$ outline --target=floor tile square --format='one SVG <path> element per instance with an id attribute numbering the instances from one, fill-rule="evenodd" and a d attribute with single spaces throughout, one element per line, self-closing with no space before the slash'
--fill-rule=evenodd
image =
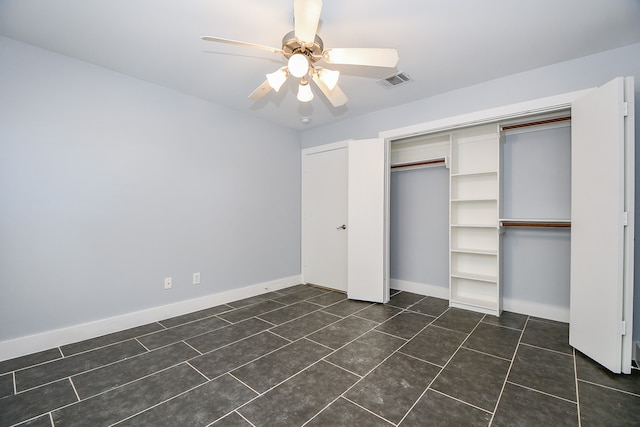
<path id="1" fill-rule="evenodd" d="M 367 373 L 406 342 L 401 339 L 375 331 L 371 331 L 354 341 L 348 344 L 326 358 L 326 360 L 359 375 L 363 375 Z"/>
<path id="2" fill-rule="evenodd" d="M 515 313 L 511 312 L 503 311 L 500 316 L 496 316 L 488 315 L 483 318 L 482 322 L 510 328 L 520 330 L 524 329 L 526 323 L 529 316 Z"/>
<path id="3" fill-rule="evenodd" d="M 544 348 L 568 354 L 572 354 L 572 348 L 569 344 L 569 325 L 565 323 L 555 322 L 530 318 L 527 323 L 522 338 L 522 343 Z"/>
<path id="4" fill-rule="evenodd" d="M 390 427 L 393 425 L 379 417 L 348 401 L 343 398 L 339 398 L 321 412 L 304 427 L 348 426 L 371 427 Z"/>
<path id="5" fill-rule="evenodd" d="M 600 386 L 578 381 L 578 386 L 580 393 L 580 414 L 582 426 L 636 426 L 640 425 L 640 396 L 605 388 Z"/>
<path id="6" fill-rule="evenodd" d="M 187 343 L 202 353 L 206 353 L 266 330 L 273 326 L 272 325 L 256 318 L 251 318 L 244 321 L 229 325 L 201 335 L 186 340 Z"/>
<path id="7" fill-rule="evenodd" d="M 433 383 L 431 388 L 449 396 L 453 397 L 490 412 L 494 411 L 508 371 L 510 363 L 502 359 L 462 348 L 458 351 Z"/>
<path id="8" fill-rule="evenodd" d="M 77 401 L 71 382 L 67 378 L 59 381 L 21 393 L 13 395 L 0 399 L 0 425 L 5 426 L 9 426 L 21 422 L 50 411 Z"/>
<path id="9" fill-rule="evenodd" d="M 240 308 L 264 302 L 273 298 L 277 298 L 283 296 L 285 292 L 278 291 L 280 292 L 270 292 L 239 300 L 226 303 L 230 306 L 234 308 Z M 287 289 L 292 289 L 291 287 Z"/>
<path id="10" fill-rule="evenodd" d="M 400 308 L 408 308 L 413 305 L 426 298 L 425 296 L 405 291 L 403 291 L 393 295 L 390 299 L 389 304 Z"/>
<path id="11" fill-rule="evenodd" d="M 454 308 L 450 308 L 433 322 L 433 325 L 468 334 L 474 329 L 484 316 L 483 314 L 471 311 Z"/>
<path id="12" fill-rule="evenodd" d="M 76 390 L 81 399 L 95 395 L 130 382 L 178 364 L 199 355 L 197 351 L 183 342 L 179 342 L 159 349 L 126 359 L 119 363 L 109 365 L 74 376 L 72 380 Z"/>
<path id="13" fill-rule="evenodd" d="M 229 375 L 225 375 L 202 385 L 150 409 L 126 421 L 118 426 L 159 426 L 163 425 L 184 426 L 206 426 L 252 399 L 258 395 Z"/>
<path id="14" fill-rule="evenodd" d="M 400 352 L 410 355 L 435 364 L 442 367 L 446 364 L 467 337 L 466 334 L 435 326 L 431 324 L 404 345 L 400 350 Z"/>
<path id="15" fill-rule="evenodd" d="M 260 315 L 283 307 L 284 305 L 271 300 L 267 300 L 259 303 L 244 307 L 220 314 L 217 316 L 231 323 L 236 323 L 247 319 L 251 317 Z"/>
<path id="16" fill-rule="evenodd" d="M 14 392 L 13 375 L 11 373 L 3 375 L 0 375 L 0 398 L 12 395 Z"/>
<path id="17" fill-rule="evenodd" d="M 342 346 L 375 327 L 377 323 L 368 320 L 350 316 L 344 319 L 330 325 L 308 336 L 307 338 L 331 348 L 336 349 Z"/>
<path id="18" fill-rule="evenodd" d="M 166 328 L 176 327 L 176 326 L 194 321 L 199 320 L 229 311 L 235 308 L 229 305 L 224 304 L 222 305 L 216 306 L 194 312 L 166 319 L 159 322 L 157 322 Z"/>
<path id="19" fill-rule="evenodd" d="M 578 413 L 576 404 L 554 397 L 518 386 L 507 382 L 496 411 L 492 426 L 502 426 L 506 427 L 517 426 L 527 427 L 532 426 L 578 426 Z"/>
<path id="20" fill-rule="evenodd" d="M 316 311 L 304 316 L 282 324 L 271 329 L 271 332 L 290 340 L 294 341 L 305 336 L 313 333 L 325 327 L 342 319 L 343 318 L 321 311 Z"/>
<path id="21" fill-rule="evenodd" d="M 18 392 L 50 382 L 58 380 L 76 374 L 93 369 L 146 352 L 145 348 L 134 340 L 130 340 L 123 342 L 114 344 L 87 352 L 78 354 L 65 358 L 56 360 L 19 371 L 15 372 L 15 381 Z"/>
<path id="22" fill-rule="evenodd" d="M 228 325 L 228 322 L 217 317 L 211 317 L 199 320 L 143 336 L 138 339 L 144 346 L 150 350 L 156 349 L 161 347 L 194 337 Z"/>
<path id="23" fill-rule="evenodd" d="M 477 327 L 464 343 L 463 347 L 479 351 L 503 358 L 511 360 L 516 350 L 522 332 L 515 329 L 507 328 L 486 323 L 480 323 Z"/>
<path id="24" fill-rule="evenodd" d="M 129 340 L 140 336 L 159 331 L 165 328 L 158 323 L 151 323 L 149 324 L 124 330 L 124 331 L 117 332 L 86 340 L 75 343 L 62 346 L 61 349 L 62 353 L 67 357 L 79 353 L 95 349 L 116 343 Z"/>
<path id="25" fill-rule="evenodd" d="M 259 393 L 263 393 L 274 386 L 306 368 L 328 354 L 332 351 L 326 347 L 312 342 L 306 339 L 302 339 L 279 349 L 239 368 L 231 372 L 231 374 Z"/>
<path id="26" fill-rule="evenodd" d="M 367 307 L 372 305 L 372 303 L 361 301 L 349 300 L 345 300 L 332 305 L 325 308 L 323 310 L 329 313 L 343 317 L 346 317 L 355 313 Z"/>
<path id="27" fill-rule="evenodd" d="M 293 293 L 289 293 L 280 297 L 272 298 L 274 301 L 279 302 L 285 304 L 291 304 L 305 300 L 322 295 L 328 292 L 317 288 L 308 287 L 297 292 Z"/>
<path id="28" fill-rule="evenodd" d="M 569 355 L 540 348 L 524 345 L 520 345 L 517 351 L 509 377 L 510 382 L 540 391 L 572 401 L 576 401 L 574 359 Z"/>
<path id="29" fill-rule="evenodd" d="M 576 350 L 576 366 L 578 379 L 616 389 L 640 395 L 640 370 L 632 369 L 631 374 L 615 374 L 592 360 L 580 352 Z"/>
<path id="30" fill-rule="evenodd" d="M 447 396 L 441 394 L 432 390 L 427 390 L 423 397 L 419 400 L 406 417 L 399 425 L 402 427 L 422 427 L 426 425 L 433 426 L 448 426 L 455 427 L 459 426 L 472 427 L 484 427 L 488 426 L 491 419 L 491 413 L 479 409 Z"/>
<path id="31" fill-rule="evenodd" d="M 412 338 L 425 327 L 435 319 L 434 317 L 411 312 L 403 312 L 386 321 L 374 329 L 406 339 L 410 339 Z"/>
<path id="32" fill-rule="evenodd" d="M 189 363 L 210 379 L 211 379 L 237 368 L 264 355 L 280 348 L 290 343 L 282 338 L 268 332 L 263 332 L 259 334 L 236 342 L 203 355 L 191 360 Z"/>
<path id="33" fill-rule="evenodd" d="M 178 395 L 206 381 L 204 377 L 186 364 L 182 364 L 118 388 L 63 408 L 53 412 L 53 417 L 56 427 L 71 426 L 89 426 L 108 425 L 138 413 Z"/>
<path id="34" fill-rule="evenodd" d="M 449 300 L 432 297 L 426 297 L 426 298 L 418 302 L 410 307 L 409 310 L 437 317 L 439 316 L 449 309 Z"/>
<path id="35" fill-rule="evenodd" d="M 58 348 L 55 348 L 15 358 L 0 362 L 0 374 L 2 374 L 14 371 L 35 365 L 62 358 L 62 354 Z"/>
<path id="36" fill-rule="evenodd" d="M 255 425 L 284 426 L 300 426 L 309 420 L 356 382 L 358 377 L 328 363 L 320 361 L 289 380 L 273 389 L 239 409 L 239 413 Z"/>
<path id="37" fill-rule="evenodd" d="M 393 423 L 398 423 L 420 397 L 433 379 L 440 371 L 439 367 L 403 354 L 395 353 L 365 377 L 346 393 L 345 397 Z"/>
<path id="38" fill-rule="evenodd" d="M 342 301 L 345 301 L 347 297 L 346 294 L 339 292 L 331 291 L 319 296 L 308 299 L 308 301 L 325 307 L 329 306 Z"/>
<path id="39" fill-rule="evenodd" d="M 298 318 L 304 315 L 320 309 L 322 307 L 305 301 L 302 301 L 264 314 L 257 315 L 260 319 L 276 325 Z"/>
<path id="40" fill-rule="evenodd" d="M 395 316 L 402 311 L 402 309 L 388 305 L 382 304 L 374 304 L 360 311 L 355 315 L 362 318 L 380 323 L 384 322 Z"/>

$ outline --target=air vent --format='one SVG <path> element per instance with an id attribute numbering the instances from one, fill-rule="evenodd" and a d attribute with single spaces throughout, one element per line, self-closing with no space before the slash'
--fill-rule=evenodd
<path id="1" fill-rule="evenodd" d="M 409 75 L 403 72 L 401 72 L 394 75 L 388 77 L 384 79 L 378 81 L 378 83 L 385 87 L 395 87 L 409 83 L 413 81 Z"/>

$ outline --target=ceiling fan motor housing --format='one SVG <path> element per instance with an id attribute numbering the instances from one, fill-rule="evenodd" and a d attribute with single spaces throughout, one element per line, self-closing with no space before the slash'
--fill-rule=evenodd
<path id="1" fill-rule="evenodd" d="M 284 36 L 282 42 L 282 48 L 283 54 L 287 60 L 288 59 L 295 54 L 304 54 L 309 60 L 311 65 L 321 59 L 324 48 L 322 39 L 317 34 L 312 44 L 302 42 L 295 37 L 295 31 L 291 31 Z"/>

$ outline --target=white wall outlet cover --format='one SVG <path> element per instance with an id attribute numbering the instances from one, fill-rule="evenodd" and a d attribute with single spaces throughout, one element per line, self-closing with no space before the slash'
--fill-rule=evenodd
<path id="1" fill-rule="evenodd" d="M 171 289 L 172 287 L 172 278 L 170 277 L 166 277 L 164 280 L 164 289 Z"/>
<path id="2" fill-rule="evenodd" d="M 201 279 L 200 276 L 200 272 L 196 272 L 198 273 L 193 273 L 193 284 L 200 284 Z"/>

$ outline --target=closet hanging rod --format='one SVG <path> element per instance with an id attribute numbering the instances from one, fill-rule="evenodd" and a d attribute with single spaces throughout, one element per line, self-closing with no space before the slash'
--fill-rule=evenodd
<path id="1" fill-rule="evenodd" d="M 572 120 L 570 116 L 562 117 L 543 120 L 525 123 L 521 123 L 510 125 L 505 125 L 501 127 L 503 131 L 508 130 L 521 128 L 525 127 L 534 126 L 553 123 Z"/>
<path id="2" fill-rule="evenodd" d="M 404 163 L 396 164 L 391 166 L 392 169 L 397 168 L 411 167 L 418 166 L 430 165 L 442 163 L 445 164 L 447 159 L 443 158 L 439 158 L 441 159 L 436 159 L 416 162 Z"/>
<path id="3" fill-rule="evenodd" d="M 540 227 L 563 228 L 571 228 L 571 223 L 567 221 L 538 221 L 516 220 L 500 220 L 501 227 Z"/>

